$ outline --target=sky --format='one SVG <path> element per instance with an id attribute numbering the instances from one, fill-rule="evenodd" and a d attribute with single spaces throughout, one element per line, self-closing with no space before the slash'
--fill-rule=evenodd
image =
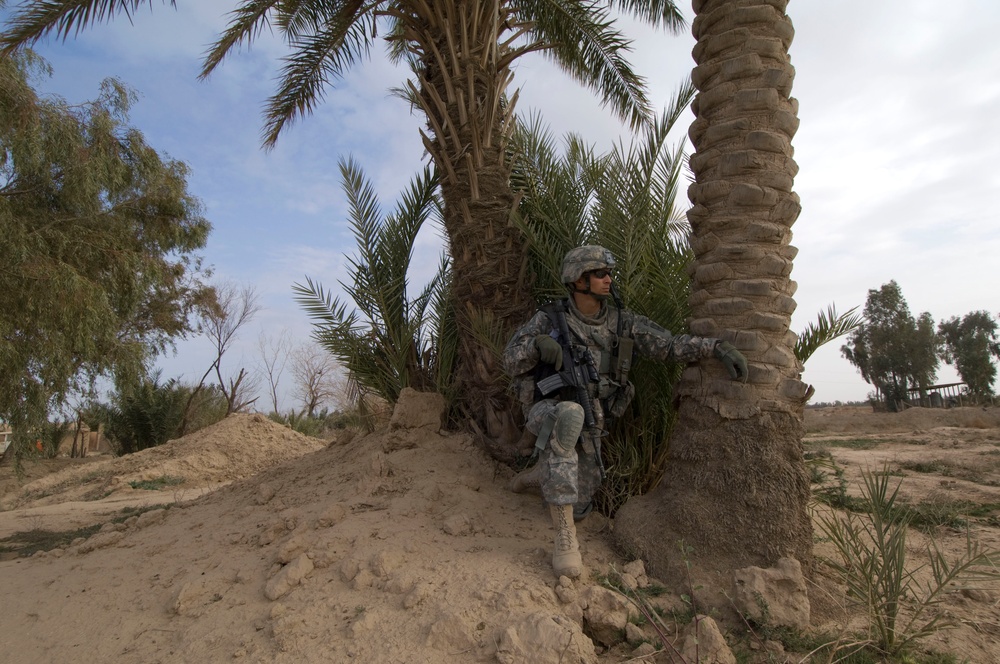
<path id="1" fill-rule="evenodd" d="M 1000 197 L 1000 42 L 994 35 L 1000 20 L 1000 4 L 992 0 L 953 0 L 946 4 L 921 0 L 842 0 L 835 2 L 792 0 L 787 10 L 797 33 L 789 51 L 796 74 L 792 94 L 799 102 L 800 129 L 792 142 L 799 169 L 794 188 L 803 201 L 792 244 L 800 250 L 791 276 L 798 284 L 792 330 L 800 331 L 831 303 L 841 312 L 864 305 L 868 291 L 895 279 L 915 316 L 926 311 L 939 321 L 978 310 L 1000 313 L 995 273 L 1000 247 L 1000 227 L 993 222 Z M 258 364 L 257 336 L 276 336 L 286 329 L 296 341 L 306 342 L 312 327 L 292 295 L 291 285 L 308 277 L 337 292 L 354 248 L 337 166 L 340 157 L 354 156 L 378 190 L 384 211 L 392 210 L 397 195 L 427 161 L 418 134 L 422 120 L 388 90 L 402 82 L 407 72 L 388 63 L 381 48 L 330 88 L 313 114 L 288 127 L 272 151 L 261 149 L 262 107 L 273 90 L 284 47 L 268 34 L 230 57 L 206 80 L 198 80 L 202 56 L 225 25 L 236 0 L 177 0 L 176 11 L 166 3 L 140 9 L 130 22 L 123 16 L 63 42 L 51 38 L 35 46 L 55 71 L 37 87 L 75 104 L 96 97 L 102 78 L 117 77 L 139 93 L 130 119 L 154 148 L 190 166 L 189 191 L 201 199 L 214 229 L 202 254 L 219 279 L 255 286 L 264 307 L 222 362 L 225 373 Z M 557 138 L 574 131 L 602 150 L 631 137 L 627 129 L 584 88 L 538 55 L 517 62 L 512 90 L 520 87 L 518 113 L 538 112 Z M 622 28 L 634 41 L 631 63 L 646 79 L 653 108 L 663 108 L 693 65 L 691 30 L 673 36 L 626 20 Z M 820 349 L 807 363 L 803 379 L 817 388 L 813 402 L 864 400 L 871 389 L 842 355 L 840 339 Z M 214 359 L 209 341 L 196 338 L 180 343 L 177 353 L 158 359 L 165 376 L 196 382 Z M 435 271 L 443 245 L 439 231 L 427 227 L 418 238 L 410 282 L 421 285 Z M 955 369 L 942 364 L 937 382 L 957 382 Z M 690 116 L 683 119 L 675 141 L 683 141 Z M 288 394 L 282 407 L 295 406 Z"/>

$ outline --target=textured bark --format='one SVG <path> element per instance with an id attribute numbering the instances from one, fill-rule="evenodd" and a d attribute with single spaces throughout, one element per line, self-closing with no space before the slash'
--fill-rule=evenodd
<path id="1" fill-rule="evenodd" d="M 689 189 L 693 260 L 691 333 L 730 340 L 750 362 L 748 383 L 730 382 L 719 362 L 707 361 L 686 370 L 679 385 L 680 417 L 669 442 L 670 453 L 665 478 L 656 490 L 630 502 L 617 514 L 615 533 L 623 546 L 644 556 L 658 576 L 683 568 L 676 542 L 693 547 L 692 558 L 717 572 L 747 565 L 769 566 L 787 554 L 808 565 L 813 540 L 807 509 L 809 485 L 801 449 L 801 413 L 808 387 L 800 380 L 801 365 L 793 354 L 795 335 L 789 329 L 796 285 L 790 278 L 795 250 L 790 244 L 791 227 L 801 210 L 792 186 L 797 170 L 790 142 L 798 125 L 796 101 L 789 97 L 794 73 L 787 54 L 794 30 L 784 11 L 787 0 L 695 0 L 693 81 L 698 89 L 690 135 L 696 151 L 689 161 L 696 179 Z"/>
<path id="2" fill-rule="evenodd" d="M 495 457 L 512 456 L 519 433 L 511 414 L 519 412 L 505 386 L 498 355 L 480 332 L 486 330 L 503 343 L 511 330 L 528 316 L 533 307 L 527 274 L 527 246 L 521 234 L 509 221 L 515 201 L 505 149 L 512 124 L 514 99 L 504 106 L 503 97 L 513 75 L 508 66 L 517 53 L 501 44 L 501 36 L 512 28 L 504 2 L 493 0 L 432 0 L 426 3 L 410 3 L 412 13 L 407 22 L 411 42 L 426 45 L 419 54 L 423 66 L 413 91 L 428 119 L 428 133 L 421 132 L 425 148 L 438 166 L 444 201 L 444 219 L 453 265 L 452 294 L 459 326 L 458 408 L 484 437 Z"/>

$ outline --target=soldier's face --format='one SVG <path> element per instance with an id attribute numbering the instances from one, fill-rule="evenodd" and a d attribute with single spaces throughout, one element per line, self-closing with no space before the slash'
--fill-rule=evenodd
<path id="1" fill-rule="evenodd" d="M 606 299 L 610 294 L 610 289 L 612 281 L 611 271 L 602 269 L 585 273 L 577 282 L 577 290 L 581 291 L 585 291 L 589 290 L 591 295 L 597 299 L 602 300 Z"/>

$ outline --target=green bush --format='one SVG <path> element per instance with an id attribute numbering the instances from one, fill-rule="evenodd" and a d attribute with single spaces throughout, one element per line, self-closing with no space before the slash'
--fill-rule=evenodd
<path id="1" fill-rule="evenodd" d="M 152 376 L 142 379 L 134 388 L 121 390 L 112 394 L 110 403 L 94 403 L 84 411 L 84 418 L 94 429 L 99 424 L 104 424 L 104 432 L 116 455 L 128 454 L 159 445 L 177 437 L 190 400 L 189 433 L 219 421 L 226 416 L 226 404 L 222 395 L 212 388 L 202 390 L 191 400 L 192 388 L 172 379 L 160 384 L 160 373 L 156 372 Z"/>

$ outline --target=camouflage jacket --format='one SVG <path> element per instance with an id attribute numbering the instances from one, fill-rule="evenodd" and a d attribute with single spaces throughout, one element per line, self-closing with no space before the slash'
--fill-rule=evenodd
<path id="1" fill-rule="evenodd" d="M 711 356 L 719 340 L 688 335 L 676 335 L 643 316 L 604 304 L 597 316 L 589 317 L 581 313 L 570 298 L 569 312 L 565 315 L 575 344 L 585 343 L 594 359 L 601 380 L 590 388 L 591 397 L 598 397 L 612 416 L 620 416 L 635 392 L 631 384 L 621 385 L 612 380 L 610 369 L 614 347 L 618 344 L 618 316 L 622 316 L 622 336 L 633 339 L 636 353 L 659 360 L 688 363 Z M 513 390 L 527 412 L 535 400 L 535 371 L 539 361 L 539 354 L 534 342 L 536 335 L 548 334 L 558 339 L 555 323 L 546 312 L 539 310 L 529 321 L 515 332 L 505 347 L 502 358 L 505 371 L 512 377 Z"/>

